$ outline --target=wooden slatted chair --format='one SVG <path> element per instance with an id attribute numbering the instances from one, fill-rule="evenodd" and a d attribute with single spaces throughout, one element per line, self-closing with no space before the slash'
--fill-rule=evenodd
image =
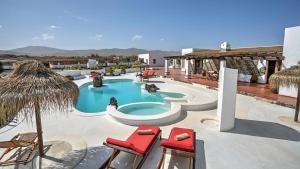
<path id="1" fill-rule="evenodd" d="M 25 133 L 19 134 L 15 136 L 9 141 L 4 141 L 0 142 L 0 148 L 2 148 L 6 149 L 0 158 L 0 166 L 12 165 L 19 164 L 25 164 L 28 162 L 29 158 L 34 150 L 38 144 L 37 139 L 37 133 L 31 132 L 29 133 Z M 19 159 L 16 157 L 16 153 L 24 151 L 26 149 L 30 151 L 26 156 Z M 14 154 L 9 157 L 5 159 L 4 159 L 11 151 L 16 150 Z"/>

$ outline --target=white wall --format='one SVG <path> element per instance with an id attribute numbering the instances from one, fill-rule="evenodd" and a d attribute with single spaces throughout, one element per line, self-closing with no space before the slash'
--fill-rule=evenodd
<path id="1" fill-rule="evenodd" d="M 296 26 L 298 27 L 293 27 L 287 28 L 285 29 L 284 42 L 283 51 L 283 55 L 285 58 L 283 62 L 284 66 L 287 68 L 291 66 L 296 65 L 299 60 L 300 62 L 300 26 Z"/>
<path id="2" fill-rule="evenodd" d="M 149 53 L 145 54 L 138 54 L 138 59 L 143 59 L 143 61 L 147 64 L 149 64 Z"/>
<path id="3" fill-rule="evenodd" d="M 181 52 L 182 55 L 188 54 L 194 52 L 194 48 L 184 48 L 186 49 L 182 49 Z"/>
<path id="4" fill-rule="evenodd" d="M 293 27 L 287 28 L 285 29 L 284 42 L 283 51 L 283 55 L 285 58 L 283 62 L 283 70 L 284 68 L 288 68 L 291 66 L 296 65 L 299 60 L 300 62 L 300 26 L 296 26 L 298 27 Z M 294 97 L 296 97 L 297 90 L 296 88 L 292 88 L 280 87 L 279 90 L 279 94 L 282 95 Z"/>
<path id="5" fill-rule="evenodd" d="M 97 61 L 93 59 L 89 59 L 87 63 L 87 67 L 90 68 L 98 67 L 97 66 Z"/>
<path id="6" fill-rule="evenodd" d="M 146 54 L 139 54 L 138 57 L 140 59 L 144 59 L 144 62 L 150 66 L 155 66 L 159 67 L 164 66 L 164 57 L 168 55 L 153 53 L 148 53 Z M 154 60 L 155 58 L 156 62 L 154 64 Z"/>
<path id="7" fill-rule="evenodd" d="M 60 64 L 55 65 L 53 64 L 49 64 L 49 67 L 53 69 L 60 69 L 68 67 L 85 67 L 88 65 L 86 64 L 68 64 L 64 65 Z"/>

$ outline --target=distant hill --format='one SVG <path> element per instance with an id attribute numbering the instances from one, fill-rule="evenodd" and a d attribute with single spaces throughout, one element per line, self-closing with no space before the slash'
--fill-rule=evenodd
<path id="1" fill-rule="evenodd" d="M 18 48 L 10 50 L 0 50 L 0 54 L 9 54 L 20 55 L 41 56 L 85 56 L 93 54 L 97 54 L 101 56 L 117 55 L 121 55 L 128 56 L 134 55 L 151 52 L 152 53 L 159 53 L 169 55 L 178 55 L 181 53 L 178 51 L 171 51 L 153 50 L 149 50 L 134 48 L 122 49 L 118 48 L 106 49 L 96 49 L 76 50 L 67 50 L 48 47 L 42 46 L 27 46 L 29 47 Z"/>

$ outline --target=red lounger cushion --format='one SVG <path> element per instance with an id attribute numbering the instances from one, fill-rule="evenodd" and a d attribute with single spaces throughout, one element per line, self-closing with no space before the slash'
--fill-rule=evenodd
<path id="1" fill-rule="evenodd" d="M 149 71 L 148 74 L 148 76 L 154 76 L 155 75 L 155 71 Z"/>
<path id="2" fill-rule="evenodd" d="M 155 139 L 160 130 L 160 128 L 156 126 L 140 125 L 135 131 L 127 140 L 127 142 L 133 144 L 133 150 L 137 152 L 142 154 L 146 153 L 148 149 L 151 145 L 151 144 Z M 148 130 L 146 129 L 151 129 L 153 133 L 154 134 L 148 135 L 140 135 L 138 134 L 138 130 Z"/>
<path id="3" fill-rule="evenodd" d="M 158 133 L 159 135 L 160 128 L 156 126 L 140 125 L 135 131 L 126 141 L 119 140 L 111 138 L 107 138 L 106 141 L 107 143 L 130 149 L 142 154 L 146 153 L 148 149 L 155 140 L 155 139 Z M 149 130 L 147 129 L 151 129 L 153 133 L 154 134 L 144 135 L 140 135 L 138 134 L 138 130 Z"/>
<path id="4" fill-rule="evenodd" d="M 126 148 L 131 149 L 133 148 L 133 145 L 130 143 L 129 142 L 116 139 L 111 138 L 107 138 L 106 141 L 107 143 L 115 145 Z"/>
<path id="5" fill-rule="evenodd" d="M 143 76 L 147 76 L 149 72 L 150 71 L 144 71 L 143 74 Z"/>
<path id="6" fill-rule="evenodd" d="M 170 148 L 183 150 L 191 152 L 195 152 L 195 148 L 194 141 L 195 139 L 194 134 L 194 130 L 190 129 L 182 128 L 176 128 L 176 127 L 172 129 L 168 139 L 162 140 L 161 143 L 162 146 Z M 179 141 L 176 140 L 176 135 L 182 134 L 187 132 L 190 137 L 186 139 Z"/>

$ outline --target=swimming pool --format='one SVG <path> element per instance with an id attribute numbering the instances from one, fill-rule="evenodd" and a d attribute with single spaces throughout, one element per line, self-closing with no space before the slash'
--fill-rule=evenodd
<path id="1" fill-rule="evenodd" d="M 153 93 L 149 93 L 141 87 L 143 84 L 136 83 L 129 79 L 110 79 L 103 81 L 104 86 L 99 88 L 95 88 L 91 87 L 92 83 L 91 82 L 83 84 L 80 88 L 80 94 L 79 99 L 75 107 L 77 109 L 82 112 L 86 113 L 90 113 L 103 112 L 105 111 L 111 97 L 116 97 L 119 106 L 131 103 L 142 102 L 155 102 L 164 103 L 165 106 L 158 107 L 154 105 L 152 111 L 151 106 L 145 108 L 148 112 L 150 108 L 153 113 L 160 111 L 166 111 L 169 109 L 168 102 L 164 99 L 165 97 L 180 98 L 184 97 L 186 95 L 179 93 L 159 92 Z M 137 110 L 138 114 L 142 114 L 143 112 Z"/>

